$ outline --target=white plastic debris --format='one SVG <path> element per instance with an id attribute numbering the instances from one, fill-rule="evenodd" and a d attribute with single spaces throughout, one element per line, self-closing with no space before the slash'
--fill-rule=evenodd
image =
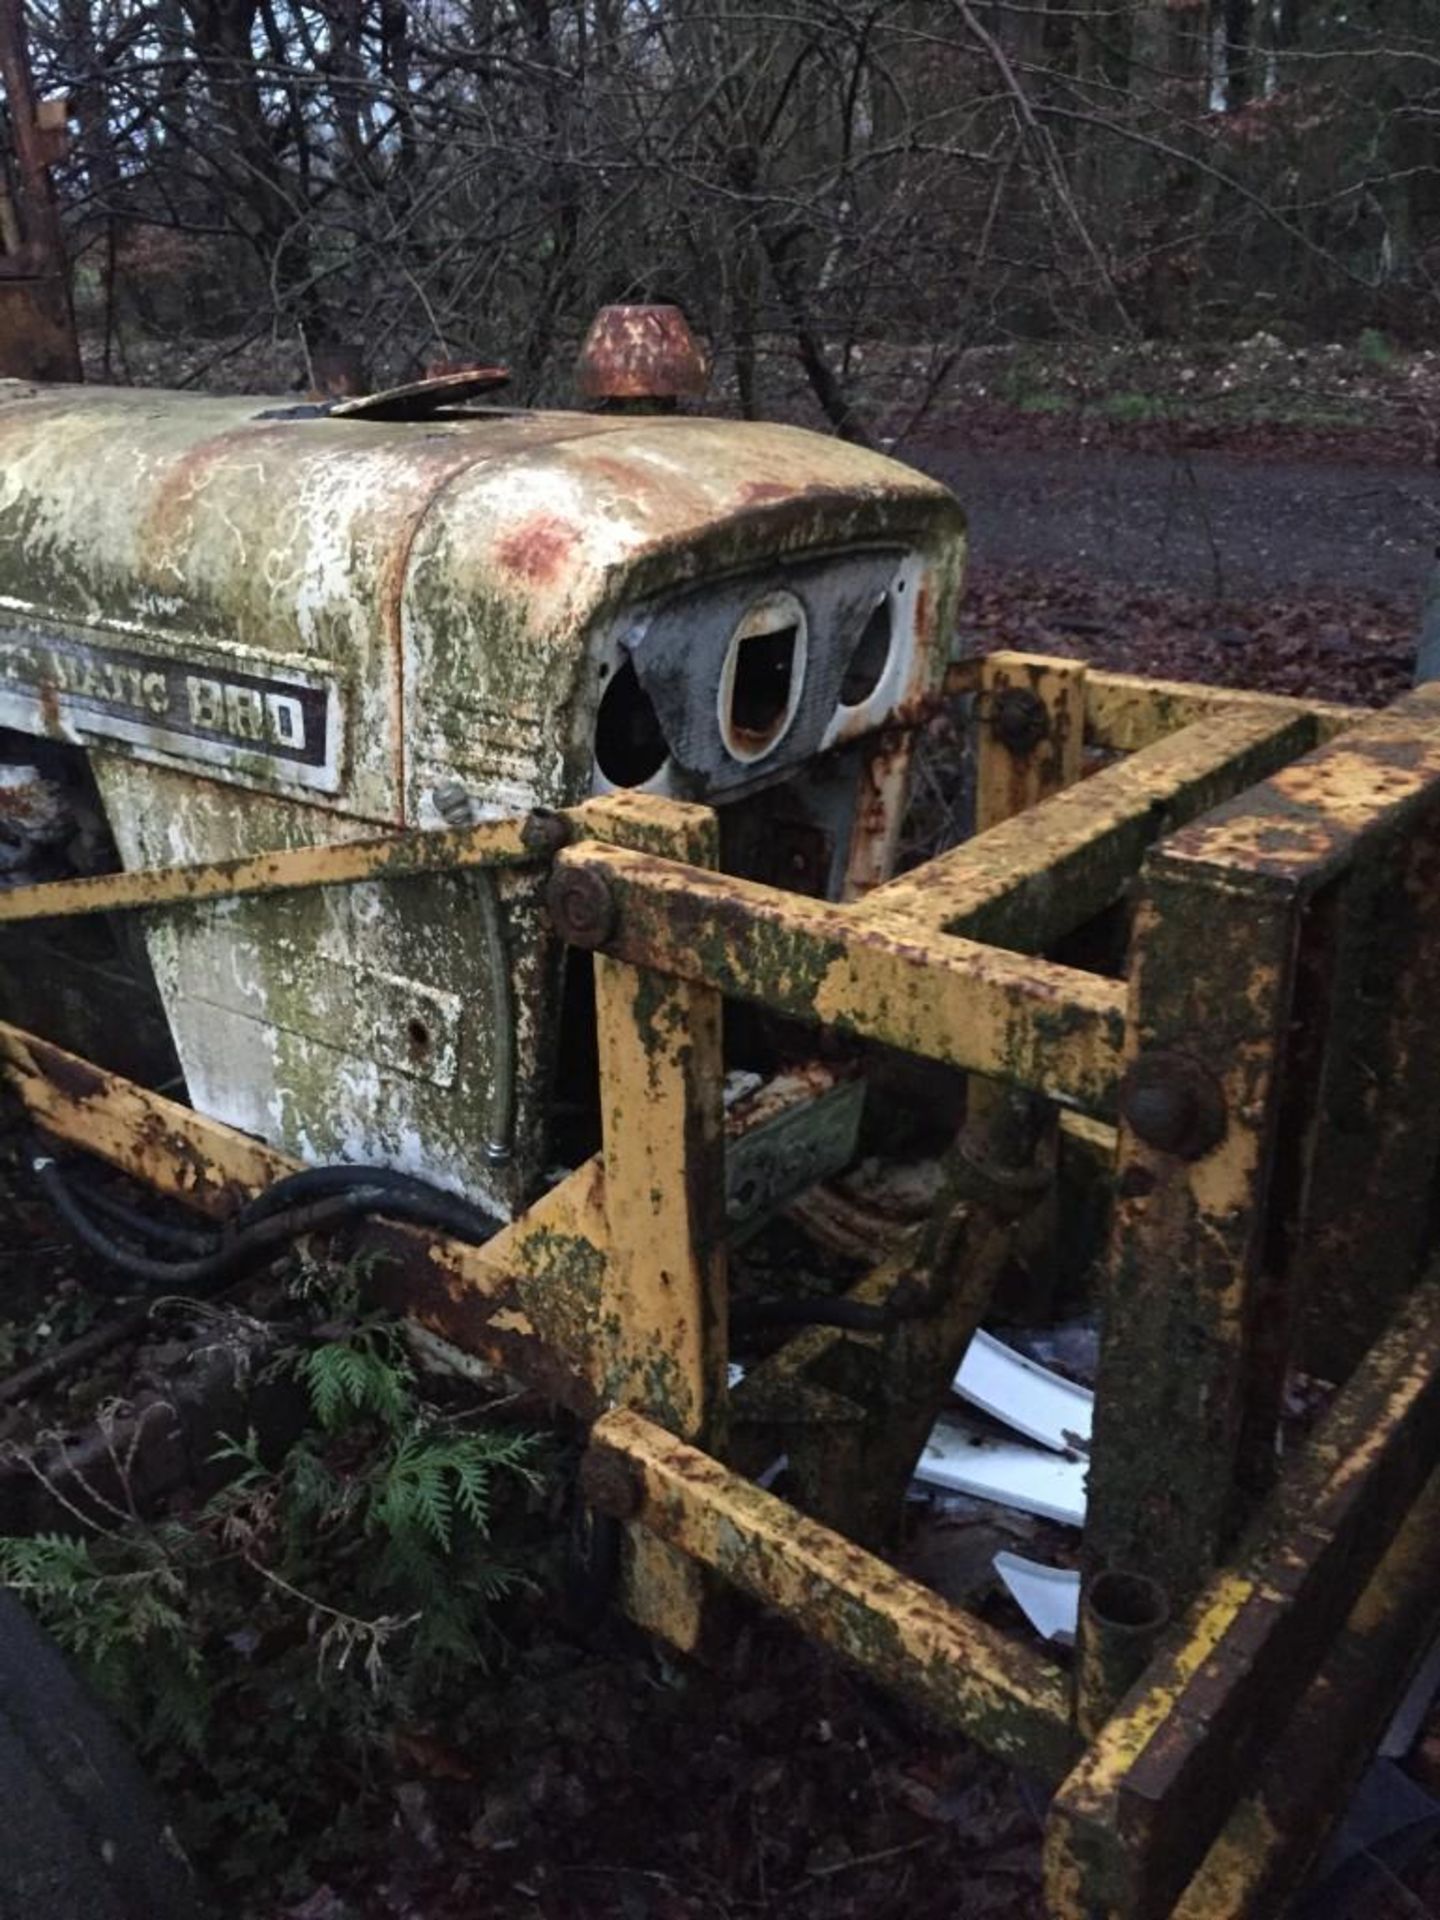
<path id="1" fill-rule="evenodd" d="M 956 1393 L 1024 1436 L 1058 1452 L 1087 1452 L 1090 1444 L 1094 1395 L 1088 1390 L 1024 1356 L 982 1330 L 973 1336 L 952 1384 Z"/>
<path id="2" fill-rule="evenodd" d="M 1042 1450 L 1022 1442 L 984 1434 L 958 1417 L 949 1414 L 936 1423 L 923 1450 L 914 1477 L 923 1484 L 986 1499 L 1068 1525 L 1083 1526 L 1086 1504 L 1086 1462 L 1080 1458 Z"/>
<path id="3" fill-rule="evenodd" d="M 1002 1581 L 1031 1624 L 1043 1639 L 1068 1645 L 1073 1643 L 1077 1629 L 1080 1594 L 1080 1576 L 1077 1571 L 1051 1567 L 1005 1551 L 994 1554 L 993 1564 Z"/>
<path id="4" fill-rule="evenodd" d="M 974 1336 L 953 1382 L 955 1391 L 1023 1436 L 1023 1441 L 983 1433 L 957 1414 L 944 1415 L 931 1432 L 913 1477 L 917 1484 L 973 1496 L 1079 1528 L 1085 1522 L 1087 1461 L 1094 1395 L 981 1331 Z M 732 1390 L 744 1379 L 744 1365 L 731 1361 L 727 1373 Z"/>

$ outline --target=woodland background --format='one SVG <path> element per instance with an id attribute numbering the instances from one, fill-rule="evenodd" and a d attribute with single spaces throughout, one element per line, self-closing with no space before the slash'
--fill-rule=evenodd
<path id="1" fill-rule="evenodd" d="M 968 349 L 1003 341 L 1239 340 L 1261 331 L 1290 346 L 1375 332 L 1406 347 L 1434 334 L 1440 264 L 1440 0 L 319 0 L 29 0 L 38 88 L 70 94 L 76 138 L 59 178 L 94 374 L 236 385 L 246 352 L 268 343 L 301 385 L 317 351 L 360 343 L 372 378 L 404 377 L 434 359 L 503 358 L 522 401 L 564 398 L 577 339 L 601 302 L 673 298 L 714 345 L 723 393 L 742 411 L 765 413 L 771 368 L 799 366 L 812 403 L 839 432 L 870 433 L 866 358 L 901 351 L 906 405 L 942 400 Z"/>

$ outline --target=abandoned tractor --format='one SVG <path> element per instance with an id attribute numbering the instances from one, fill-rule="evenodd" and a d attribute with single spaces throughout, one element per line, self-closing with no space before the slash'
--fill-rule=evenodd
<path id="1" fill-rule="evenodd" d="M 1440 1619 L 1440 1295 L 1423 1275 L 1440 1134 L 1430 982 L 1440 949 L 1440 688 L 1422 688 L 1380 713 L 1130 678 L 1016 653 L 951 660 L 964 522 L 945 490 L 885 458 L 792 430 L 676 416 L 514 412 L 457 378 L 339 405 L 0 385 L 0 1063 L 38 1138 L 36 1172 L 76 1233 L 140 1279 L 224 1280 L 302 1231 L 360 1221 L 380 1294 L 433 1336 L 539 1387 L 589 1428 L 580 1489 L 615 1560 L 615 1604 L 681 1648 L 694 1649 L 734 1587 L 1052 1787 L 1047 1892 L 1055 1916 L 1212 1920 L 1277 1911 L 1306 1870 Z M 910 1479 L 1001 1294 L 1012 1322 L 1090 1297 L 1102 1324 L 1093 1434 L 1037 1431 L 1077 1488 L 1083 1564 L 1073 1657 L 948 1603 L 887 1564 Z M 857 1156 L 943 1141 L 942 1179 L 908 1234 L 872 1230 L 869 1271 L 841 1294 L 730 1288 L 730 1251 L 781 1210 L 821 1231 L 829 1182 Z M 969 732 L 972 833 L 906 871 L 897 855 L 915 747 L 943 701 Z M 214 1230 L 187 1263 L 124 1247 L 57 1158 L 89 1154 L 194 1209 Z M 1335 1387 L 1315 1431 L 1280 1448 L 1287 1383 L 1297 1367 Z M 1005 1419 L 1019 1375 L 1002 1364 L 992 1410 Z"/>

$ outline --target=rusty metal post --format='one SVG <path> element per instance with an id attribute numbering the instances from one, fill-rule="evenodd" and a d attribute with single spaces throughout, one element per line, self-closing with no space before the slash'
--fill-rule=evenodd
<path id="1" fill-rule="evenodd" d="M 1305 1118 L 1314 1147 L 1305 1176 L 1290 1264 L 1305 1280 L 1300 1363 L 1323 1378 L 1343 1381 L 1369 1347 L 1412 1282 L 1433 1229 L 1437 1167 L 1440 1163 L 1440 1028 L 1434 986 L 1440 973 L 1440 810 L 1411 832 L 1382 842 L 1344 882 L 1333 918 L 1334 953 L 1329 984 L 1332 1019 L 1321 1074 Z"/>
<path id="2" fill-rule="evenodd" d="M 1083 754 L 1087 670 L 1082 663 L 1056 658 L 999 653 L 986 657 L 980 675 L 975 832 L 979 833 L 1030 808 L 1080 778 Z"/>
<path id="3" fill-rule="evenodd" d="M 595 974 L 608 1248 L 598 1313 L 602 1401 L 647 1413 L 680 1438 L 716 1445 L 725 1412 L 727 1359 L 722 1000 L 715 990 L 596 953 Z M 624 1577 L 625 1610 L 640 1624 L 687 1651 L 700 1643 L 707 1609 L 703 1570 L 645 1529 L 630 1527 Z M 559 931 L 576 945 L 597 947 L 611 932 L 616 903 L 600 876 L 580 871 L 557 873 L 550 900 Z M 675 857 L 710 865 L 718 861 L 718 828 L 713 814 L 654 802 L 650 840 Z M 634 826 L 622 796 L 621 832 Z"/>
<path id="4" fill-rule="evenodd" d="M 64 127 L 50 124 L 36 103 L 27 42 L 23 0 L 0 0 L 0 74 L 15 151 L 19 250 L 0 251 L 0 375 L 30 379 L 78 381 L 82 376 L 62 228 L 49 169 L 64 147 Z"/>
<path id="5" fill-rule="evenodd" d="M 1187 1605 L 1215 1562 L 1230 1515 L 1237 1452 L 1246 1409 L 1247 1353 L 1257 1291 L 1300 907 L 1292 892 L 1247 898 L 1164 847 L 1150 855 L 1131 957 L 1129 1068 L 1121 1090 L 1121 1129 L 1106 1288 L 1085 1546 L 1090 1579 L 1113 1567 L 1156 1580 L 1176 1611 Z M 1082 1721 L 1102 1717 L 1108 1702 L 1081 1703 Z"/>
<path id="6" fill-rule="evenodd" d="M 1276 1743 L 1437 1467 L 1440 1456 L 1440 1285 L 1422 1285 L 1341 1392 L 1230 1564 L 1216 1571 L 1058 1793 L 1047 1823 L 1048 1885 L 1056 1920 L 1164 1920 Z M 1215 1910 L 1227 1917 L 1247 1910 L 1238 1906 Z"/>
<path id="7" fill-rule="evenodd" d="M 1082 771 L 1086 698 L 1086 667 L 1068 660 L 998 654 L 986 658 L 981 676 L 974 831 L 978 834 L 1019 815 L 1079 780 Z M 1054 1109 L 1034 1140 L 1032 1162 L 1051 1173 L 1048 1193 L 1036 1202 L 1018 1232 L 1016 1252 L 1029 1280 L 1024 1297 L 1004 1303 L 1013 1318 L 1044 1318 L 1053 1303 L 1059 1226 L 1059 1138 Z M 994 1083 L 972 1077 L 967 1088 L 967 1131 L 977 1138 L 1003 1122 L 1002 1107 L 1014 1096 Z"/>
<path id="8" fill-rule="evenodd" d="M 1403 1096 L 1401 1112 L 1365 1131 L 1356 1178 L 1327 1147 L 1334 1191 L 1321 1196 L 1319 1245 L 1392 1244 L 1395 1267 L 1377 1275 L 1364 1315 L 1382 1314 L 1416 1277 L 1415 1235 L 1434 1173 L 1433 1048 L 1420 1029 L 1421 975 L 1434 946 L 1431 845 L 1440 813 L 1440 689 L 1421 689 L 1360 724 L 1151 853 L 1132 955 L 1128 1052 L 1086 1541 L 1089 1576 L 1119 1566 L 1159 1580 L 1177 1612 L 1192 1599 L 1262 1478 L 1260 1456 L 1272 1454 L 1292 1328 L 1306 1304 L 1321 1317 L 1331 1306 L 1283 1244 L 1309 1245 L 1304 1207 L 1296 1219 L 1294 1195 L 1312 1114 L 1292 1115 L 1287 1106 L 1316 1030 L 1340 1036 L 1340 1058 L 1354 1054 L 1355 1024 L 1371 1026 L 1375 1063 Z M 1334 947 L 1336 914 L 1321 911 L 1347 881 L 1365 890 L 1388 865 L 1405 877 L 1392 923 L 1409 931 L 1386 948 L 1404 990 L 1367 1013 L 1354 969 L 1323 967 L 1318 983 L 1307 982 L 1302 963 L 1315 944 Z M 1398 1240 L 1391 1243 L 1383 1187 L 1397 1180 L 1419 1190 L 1397 1201 Z"/>

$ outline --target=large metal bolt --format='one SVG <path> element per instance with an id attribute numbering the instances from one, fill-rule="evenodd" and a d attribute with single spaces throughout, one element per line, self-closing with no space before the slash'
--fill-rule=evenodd
<path id="1" fill-rule="evenodd" d="M 591 868 L 563 866 L 557 869 L 550 882 L 547 896 L 550 915 L 555 929 L 567 943 L 581 948 L 594 949 L 604 945 L 614 929 L 618 915 L 617 902 L 609 882 L 603 874 Z"/>
<path id="2" fill-rule="evenodd" d="M 593 1510 L 619 1520 L 632 1520 L 640 1512 L 644 1498 L 643 1480 L 639 1469 L 622 1455 L 604 1448 L 592 1447 L 582 1458 L 579 1469 L 579 1485 L 586 1502 Z"/>
<path id="3" fill-rule="evenodd" d="M 552 856 L 568 843 L 572 836 L 570 824 L 562 814 L 550 810 L 536 808 L 528 814 L 521 831 L 521 842 L 527 850 L 538 855 Z"/>
<path id="4" fill-rule="evenodd" d="M 1141 1141 L 1158 1150 L 1192 1161 L 1211 1151 L 1224 1136 L 1227 1123 L 1223 1091 L 1214 1076 L 1197 1062 L 1170 1050 L 1155 1049 L 1138 1057 L 1127 1070 L 1120 1089 L 1119 1103 L 1121 1115 Z"/>
<path id="5" fill-rule="evenodd" d="M 1014 754 L 1028 754 L 1047 737 L 1050 725 L 1048 709 L 1038 695 L 1028 688 L 1003 688 L 992 697 L 989 717 L 991 732 L 998 742 Z"/>

